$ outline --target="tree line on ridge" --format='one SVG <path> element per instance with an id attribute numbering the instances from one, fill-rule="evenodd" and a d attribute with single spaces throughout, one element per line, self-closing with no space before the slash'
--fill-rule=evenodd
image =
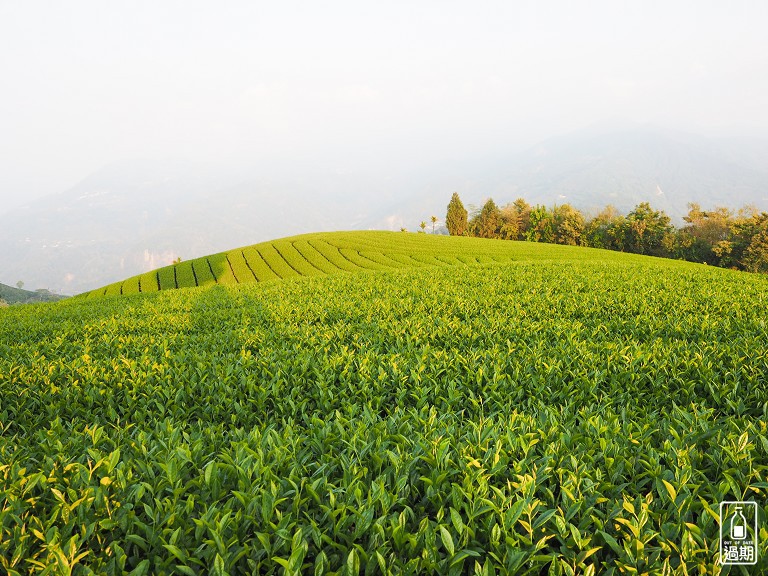
<path id="1" fill-rule="evenodd" d="M 675 227 L 666 212 L 654 209 L 648 202 L 640 203 L 625 216 L 610 205 L 590 218 L 567 203 L 550 208 L 540 205 L 532 206 L 521 198 L 500 208 L 491 198 L 479 209 L 470 214 L 456 192 L 449 202 L 445 223 L 450 235 L 541 242 L 591 247 L 678 259 L 753 272 L 768 272 L 768 214 L 749 206 L 736 211 L 723 207 L 717 207 L 712 210 L 702 210 L 699 204 L 689 204 L 683 227 Z"/>

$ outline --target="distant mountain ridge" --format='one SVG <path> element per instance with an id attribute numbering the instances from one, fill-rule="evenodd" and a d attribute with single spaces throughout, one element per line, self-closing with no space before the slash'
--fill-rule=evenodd
<path id="1" fill-rule="evenodd" d="M 533 204 L 539 203 L 547 205 L 569 203 L 582 210 L 595 211 L 611 204 L 625 213 L 645 200 L 678 220 L 687 213 L 687 204 L 694 201 L 706 207 L 718 205 L 738 208 L 749 203 L 768 209 L 768 163 L 760 163 L 761 158 L 768 158 L 768 141 L 760 141 L 747 145 L 742 141 L 723 142 L 693 136 L 689 134 L 646 127 L 617 127 L 608 129 L 591 129 L 546 141 L 513 159 L 501 175 L 487 183 L 492 195 L 502 201 L 521 196 Z"/>
<path id="2" fill-rule="evenodd" d="M 15 287 L 8 286 L 4 284 L 0 283 L 0 299 L 7 304 L 22 304 L 42 302 L 51 302 L 61 300 L 62 296 L 50 293 L 46 290 L 30 291 Z"/>
<path id="3" fill-rule="evenodd" d="M 424 184 L 422 194 L 398 209 L 398 217 L 407 218 L 407 209 L 421 215 L 436 205 L 444 211 L 452 191 L 458 192 L 466 205 L 478 207 L 490 196 L 501 206 L 522 197 L 530 203 L 551 206 L 568 203 L 588 214 L 594 214 L 609 204 L 626 214 L 641 202 L 649 202 L 656 208 L 664 210 L 678 226 L 688 211 L 688 203 L 699 203 L 704 209 L 723 206 L 735 209 L 751 204 L 762 210 L 768 210 L 768 138 L 744 137 L 710 138 L 644 125 L 617 124 L 594 127 L 544 141 L 520 153 L 495 156 L 476 166 L 445 166 L 445 173 Z"/>
<path id="4" fill-rule="evenodd" d="M 256 168 L 236 172 L 195 163 L 151 160 L 114 163 L 94 173 L 72 189 L 0 215 L 0 281 L 44 287 L 67 294 L 82 292 L 166 265 L 179 255 L 185 260 L 287 235 L 347 229 L 415 230 L 419 222 L 434 215 L 442 219 L 452 192 L 458 191 L 466 205 L 479 205 L 490 196 L 501 206 L 521 196 L 532 204 L 571 204 L 589 214 L 611 204 L 625 213 L 644 200 L 680 222 L 688 202 L 696 202 L 706 208 L 721 204 L 735 209 L 749 203 L 768 210 L 768 140 L 735 138 L 716 140 L 645 126 L 609 126 L 590 129 L 545 141 L 523 153 L 423 168 L 419 173 L 398 172 L 342 174 L 326 168 L 297 165 L 295 170 L 272 173 Z"/>
<path id="5" fill-rule="evenodd" d="M 362 200 L 355 201 L 355 183 L 346 182 L 340 177 L 326 187 L 333 195 L 316 195 L 305 181 L 277 181 L 250 176 L 237 175 L 185 162 L 133 161 L 114 164 L 96 172 L 68 191 L 35 202 L 0 216 L 0 272 L 6 281 L 20 279 L 31 285 L 38 285 L 71 294 L 171 263 L 177 257 L 188 259 L 273 237 L 310 230 L 329 230 L 335 227 L 366 227 L 366 219 L 376 212 L 376 203 L 366 206 Z M 386 201 L 386 194 L 382 193 L 378 202 Z"/>

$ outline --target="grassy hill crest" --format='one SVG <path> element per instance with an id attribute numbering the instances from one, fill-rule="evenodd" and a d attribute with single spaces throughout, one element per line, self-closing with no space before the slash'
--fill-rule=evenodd
<path id="1" fill-rule="evenodd" d="M 646 257 L 582 247 L 488 239 L 379 231 L 357 231 L 304 234 L 256 244 L 181 262 L 125 279 L 87 293 L 88 297 L 145 293 L 171 289 L 217 285 L 249 284 L 305 276 L 320 276 L 358 272 L 416 268 L 485 265 L 511 261 L 555 260 L 634 260 Z"/>

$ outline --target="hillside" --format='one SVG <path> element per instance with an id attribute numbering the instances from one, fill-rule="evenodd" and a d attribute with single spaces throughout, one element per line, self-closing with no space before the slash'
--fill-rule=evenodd
<path id="1" fill-rule="evenodd" d="M 60 300 L 65 297 L 59 295 L 53 294 L 46 290 L 32 291 L 25 290 L 5 285 L 0 282 L 0 299 L 8 304 L 23 303 L 52 302 Z"/>
<path id="2" fill-rule="evenodd" d="M 79 564 L 84 573 L 220 574 L 486 574 L 719 573 L 718 506 L 722 500 L 756 500 L 765 518 L 768 483 L 768 328 L 765 317 L 768 277 L 668 260 L 563 246 L 405 234 L 342 233 L 292 238 L 228 253 L 234 275 L 263 257 L 263 273 L 282 262 L 286 281 L 253 281 L 112 297 L 73 298 L 46 307 L 14 307 L 3 310 L 0 334 L 0 563 L 4 573 L 24 573 L 56 563 Z M 316 249 L 315 265 L 326 274 L 302 278 L 288 248 L 307 248 Z M 227 259 L 197 259 L 213 274 Z M 760 538 L 759 558 L 767 557 L 768 539 Z M 236 269 L 232 253 L 250 256 Z"/>
<path id="3" fill-rule="evenodd" d="M 549 259 L 565 260 L 575 258 L 580 260 L 606 258 L 607 254 L 601 250 L 582 249 L 570 246 L 542 245 L 534 246 L 530 243 L 489 240 L 475 238 L 394 232 L 364 231 L 306 234 L 253 245 L 168 266 L 88 292 L 87 296 L 95 296 L 142 293 L 178 288 L 201 286 L 244 284 L 303 276 L 320 276 L 363 271 L 479 265 L 515 260 L 522 261 Z M 632 255 L 613 255 L 609 257 L 616 260 L 633 259 Z"/>
<path id="4" fill-rule="evenodd" d="M 359 181 L 350 177 L 314 172 L 295 179 L 264 176 L 262 169 L 255 174 L 194 163 L 136 160 L 117 163 L 101 168 L 70 189 L 0 215 L 0 244 L 7 249 L 0 252 L 0 271 L 8 281 L 22 279 L 29 285 L 44 286 L 70 294 L 77 293 L 170 263 L 177 255 L 187 259 L 241 245 L 306 231 L 351 228 L 383 227 L 383 216 L 393 202 L 390 189 L 375 184 L 365 185 L 371 196 L 358 195 Z"/>
<path id="5" fill-rule="evenodd" d="M 178 255 L 187 260 L 238 246 L 311 231 L 417 228 L 419 222 L 434 215 L 442 219 L 451 194 L 458 191 L 467 206 L 480 206 L 490 195 L 502 206 L 520 197 L 549 206 L 568 203 L 588 213 L 612 204 L 625 213 L 644 200 L 665 211 L 679 224 L 689 202 L 698 202 L 705 210 L 719 204 L 737 208 L 748 202 L 768 210 L 768 139 L 734 139 L 724 141 L 648 127 L 631 125 L 599 127 L 548 139 L 525 150 L 495 148 L 493 154 L 424 164 L 418 169 L 386 165 L 386 170 L 336 170 L 326 166 L 283 166 L 280 170 L 263 164 L 237 168 L 179 161 L 141 160 L 117 162 L 94 171 L 75 186 L 0 215 L 0 281 L 13 284 L 18 280 L 65 294 L 81 293 L 171 263 Z"/>

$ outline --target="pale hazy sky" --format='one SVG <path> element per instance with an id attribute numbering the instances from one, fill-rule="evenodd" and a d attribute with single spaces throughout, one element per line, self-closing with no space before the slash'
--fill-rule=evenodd
<path id="1" fill-rule="evenodd" d="M 0 201 L 6 206 L 65 189 L 105 164 L 127 158 L 172 157 L 275 166 L 294 171 L 310 160 L 340 170 L 412 167 L 516 149 L 547 137 L 609 119 L 652 123 L 704 133 L 735 129 L 768 134 L 768 1 L 565 2 L 461 1 L 168 1 L 68 1 L 0 0 Z"/>

